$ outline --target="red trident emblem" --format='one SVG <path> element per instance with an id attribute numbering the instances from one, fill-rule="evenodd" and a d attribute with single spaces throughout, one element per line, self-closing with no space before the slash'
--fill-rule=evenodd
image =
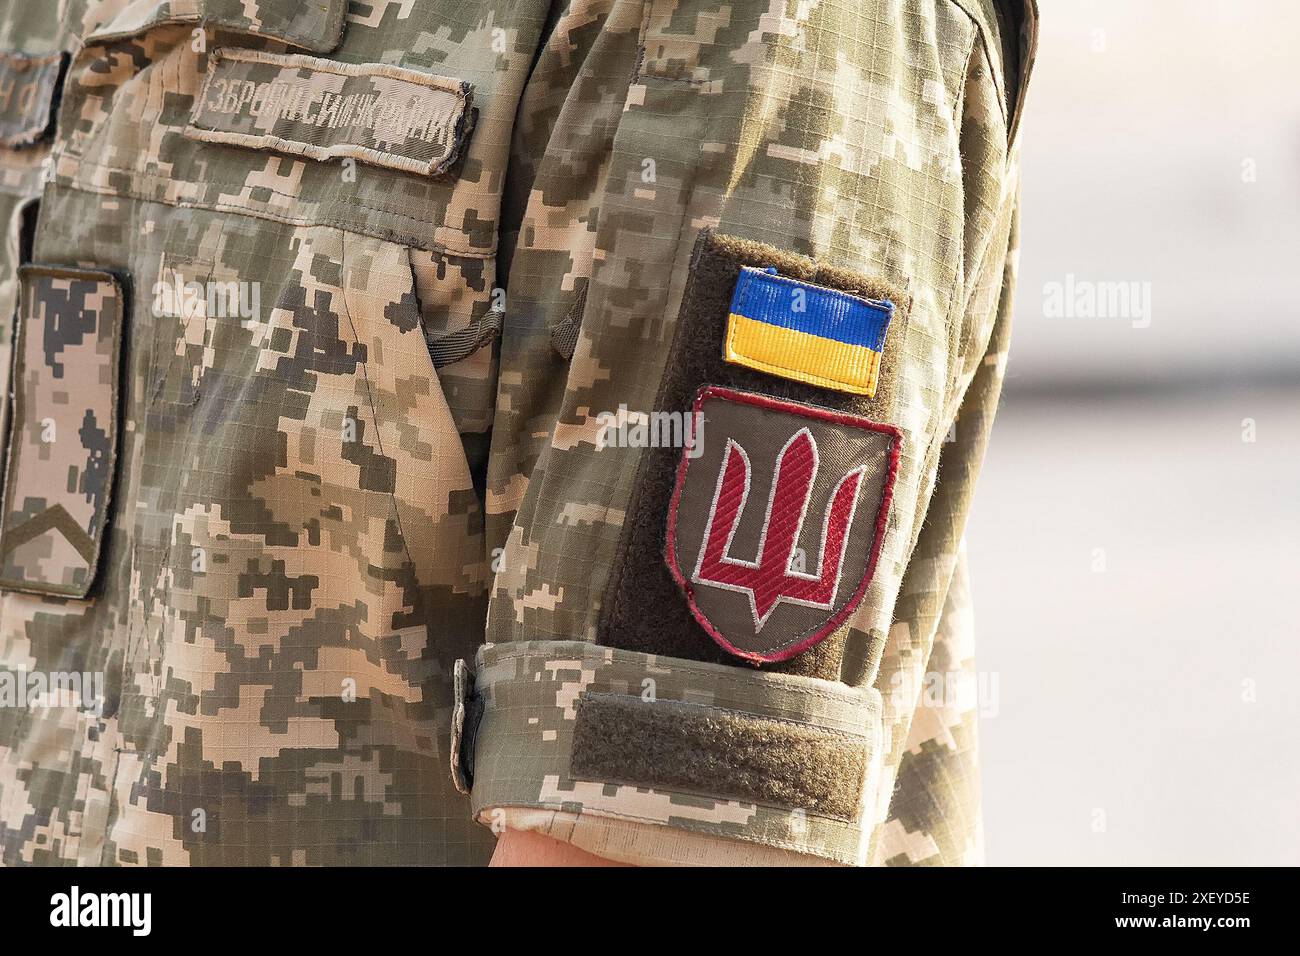
<path id="1" fill-rule="evenodd" d="M 808 572 L 795 565 L 796 546 L 806 517 L 819 464 L 817 445 L 808 427 L 798 431 L 779 452 L 755 560 L 744 560 L 729 553 L 738 522 L 745 508 L 751 483 L 750 459 L 742 446 L 729 438 L 693 581 L 747 594 L 753 612 L 755 632 L 760 630 L 781 601 L 825 610 L 832 607 L 839 585 L 849 528 L 865 468 L 860 467 L 846 474 L 835 487 L 825 509 L 815 571 Z"/>

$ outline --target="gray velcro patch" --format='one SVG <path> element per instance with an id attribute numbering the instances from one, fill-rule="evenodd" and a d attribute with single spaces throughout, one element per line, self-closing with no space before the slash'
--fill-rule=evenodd
<path id="1" fill-rule="evenodd" d="M 585 693 L 578 700 L 571 770 L 572 777 L 705 794 L 847 820 L 858 818 L 869 759 L 869 738 L 718 707 L 668 700 L 647 701 L 626 695 Z"/>
<path id="2" fill-rule="evenodd" d="M 471 127 L 471 86 L 466 82 L 387 64 L 349 64 L 308 56 L 226 48 L 212 53 L 206 78 L 185 134 L 202 141 L 273 150 L 317 159 L 349 158 L 375 165 L 423 175 L 444 174 L 456 162 Z"/>

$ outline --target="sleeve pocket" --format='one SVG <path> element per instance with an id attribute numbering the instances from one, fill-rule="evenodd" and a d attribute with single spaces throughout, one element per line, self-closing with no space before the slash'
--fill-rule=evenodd
<path id="1" fill-rule="evenodd" d="M 119 439 L 118 405 L 123 307 L 123 285 L 110 273 L 67 268 L 24 265 L 20 271 L 20 300 L 13 371 L 11 431 L 3 499 L 0 503 L 0 588 L 80 598 L 87 597 L 94 583 L 108 520 Z"/>

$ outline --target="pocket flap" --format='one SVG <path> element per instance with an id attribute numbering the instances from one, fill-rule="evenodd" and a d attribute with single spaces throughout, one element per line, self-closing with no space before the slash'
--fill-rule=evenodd
<path id="1" fill-rule="evenodd" d="M 53 125 L 56 101 L 65 58 L 61 51 L 32 57 L 18 52 L 0 51 L 0 147 L 15 148 L 34 144 L 48 133 Z"/>
<path id="2" fill-rule="evenodd" d="M 138 35 L 156 26 L 175 23 L 191 23 L 284 42 L 296 47 L 319 53 L 327 53 L 337 48 L 342 38 L 348 0 L 133 0 L 105 22 L 100 24 L 84 38 L 87 44 L 103 43 Z"/>
<path id="3" fill-rule="evenodd" d="M 20 309 L 14 360 L 12 423 L 4 494 L 0 510 L 0 588 L 85 598 L 93 585 L 108 517 L 118 446 L 118 411 L 123 295 L 118 279 L 106 272 L 24 265 L 20 270 Z"/>

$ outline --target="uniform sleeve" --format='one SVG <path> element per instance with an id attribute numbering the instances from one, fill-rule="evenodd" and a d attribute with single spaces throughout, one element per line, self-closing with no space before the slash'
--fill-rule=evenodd
<path id="1" fill-rule="evenodd" d="M 489 537 L 498 540 L 486 646 L 458 672 L 452 764 L 482 824 L 535 830 L 629 863 L 862 864 L 870 860 L 908 721 L 892 719 L 878 679 L 885 651 L 925 658 L 939 611 L 897 618 L 917 592 L 934 593 L 941 608 L 955 567 L 919 547 L 938 487 L 945 443 L 981 370 L 1005 345 L 995 338 L 1015 205 L 1015 156 L 998 18 L 993 3 L 877 1 L 773 13 L 758 5 L 649 2 L 640 17 L 570 8 L 557 22 L 523 101 L 538 108 L 515 147 L 534 157 L 507 194 L 518 200 L 487 487 Z"/>
<path id="2" fill-rule="evenodd" d="M 975 609 L 967 571 L 964 537 L 966 522 L 1000 399 L 1007 364 L 1017 260 L 1018 229 L 1014 221 L 1006 259 L 993 262 L 982 277 L 973 307 L 984 310 L 995 297 L 997 313 L 990 339 L 944 442 L 934 492 L 895 606 L 894 619 L 883 649 L 876 685 L 881 690 L 885 748 L 873 831 L 872 862 L 883 865 L 979 865 L 983 858 L 977 742 L 977 719 L 997 713 L 997 684 L 975 666 Z"/>

